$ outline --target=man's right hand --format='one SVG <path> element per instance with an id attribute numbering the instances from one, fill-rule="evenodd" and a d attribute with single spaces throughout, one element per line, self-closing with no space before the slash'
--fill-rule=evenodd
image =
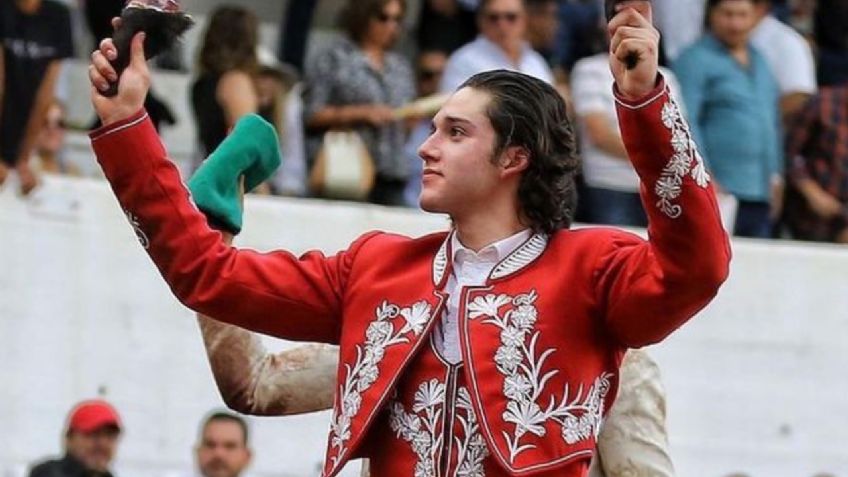
<path id="1" fill-rule="evenodd" d="M 143 45 L 145 33 L 137 33 L 132 41 L 130 65 L 124 70 L 119 79 L 109 60 L 116 59 L 117 51 L 111 39 L 106 39 L 101 42 L 100 48 L 93 53 L 89 69 L 92 103 L 104 126 L 109 125 L 127 118 L 141 110 L 150 85 L 150 73 L 147 65 Z M 105 97 L 100 92 L 108 89 L 110 83 L 118 80 L 118 94 L 113 97 Z"/>

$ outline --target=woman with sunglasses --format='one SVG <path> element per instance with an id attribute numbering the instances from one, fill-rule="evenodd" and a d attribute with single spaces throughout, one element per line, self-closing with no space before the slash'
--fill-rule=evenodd
<path id="1" fill-rule="evenodd" d="M 341 129 L 354 131 L 360 135 L 375 164 L 376 180 L 368 198 L 369 202 L 387 205 L 404 205 L 403 193 L 409 176 L 408 164 L 403 153 L 406 132 L 403 124 L 395 120 L 393 109 L 409 102 L 415 97 L 413 73 L 407 59 L 391 50 L 399 36 L 406 5 L 404 0 L 350 0 L 341 13 L 340 22 L 345 35 L 307 63 L 305 75 L 305 118 L 309 142 L 309 155 L 314 158 L 320 147 L 323 135 L 327 130 Z"/>

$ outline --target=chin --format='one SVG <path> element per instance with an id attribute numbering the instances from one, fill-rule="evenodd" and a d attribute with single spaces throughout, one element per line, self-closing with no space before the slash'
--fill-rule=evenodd
<path id="1" fill-rule="evenodd" d="M 419 205 L 421 209 L 427 212 L 434 213 L 447 213 L 447 211 L 443 204 L 439 201 L 437 197 L 434 197 L 426 192 L 427 191 L 422 191 L 422 193 L 419 197 Z"/>

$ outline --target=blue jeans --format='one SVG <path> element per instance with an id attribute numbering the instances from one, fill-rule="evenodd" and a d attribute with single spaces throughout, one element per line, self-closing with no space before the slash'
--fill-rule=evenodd
<path id="1" fill-rule="evenodd" d="M 647 227 L 647 218 L 642 205 L 641 199 L 638 193 L 624 192 L 586 186 L 582 198 L 585 202 L 586 220 L 591 223 L 622 226 Z"/>
<path id="2" fill-rule="evenodd" d="M 740 200 L 735 223 L 734 236 L 756 238 L 771 238 L 772 226 L 770 216 L 770 204 L 763 202 L 753 202 Z"/>

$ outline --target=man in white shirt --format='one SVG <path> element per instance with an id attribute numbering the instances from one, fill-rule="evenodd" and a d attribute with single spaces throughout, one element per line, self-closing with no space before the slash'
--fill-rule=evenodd
<path id="1" fill-rule="evenodd" d="M 654 17 L 656 26 L 662 33 L 662 40 L 666 56 L 669 61 L 673 61 L 684 49 L 700 37 L 704 29 L 705 0 L 653 0 L 655 16 Z"/>
<path id="2" fill-rule="evenodd" d="M 477 39 L 465 45 L 451 55 L 445 70 L 440 87 L 441 92 L 452 92 L 466 80 L 475 74 L 489 70 L 504 69 L 521 72 L 552 84 L 554 80 L 552 71 L 542 56 L 531 48 L 526 40 L 527 12 L 522 0 L 480 0 L 477 17 L 481 34 Z"/>
<path id="3" fill-rule="evenodd" d="M 788 118 L 798 111 L 817 90 L 815 63 L 809 43 L 795 30 L 777 19 L 769 13 L 771 1 L 766 0 L 757 0 L 756 5 L 759 22 L 752 34 L 751 40 L 754 45 L 765 57 L 778 83 L 781 96 L 780 105 L 783 118 Z"/>

